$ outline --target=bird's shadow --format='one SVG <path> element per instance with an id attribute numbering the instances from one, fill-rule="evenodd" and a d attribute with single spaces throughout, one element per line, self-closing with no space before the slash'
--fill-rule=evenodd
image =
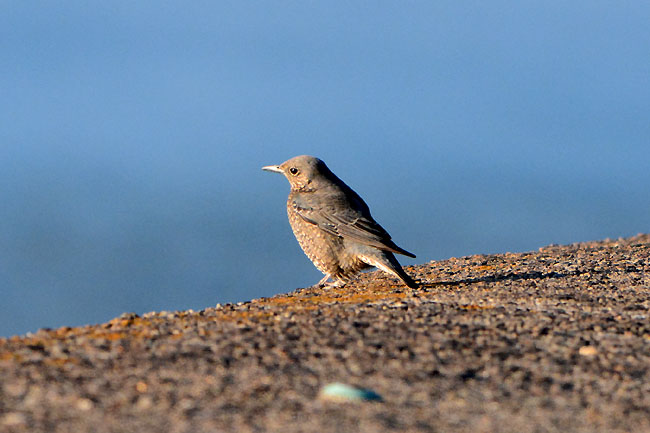
<path id="1" fill-rule="evenodd" d="M 460 280 L 438 280 L 434 281 L 420 278 L 415 280 L 419 284 L 419 289 L 408 289 L 402 284 L 397 282 L 387 281 L 380 282 L 375 280 L 374 284 L 378 284 L 383 287 L 385 283 L 391 289 L 403 290 L 406 289 L 415 292 L 423 289 L 435 289 L 443 287 L 454 287 L 482 283 L 497 283 L 503 281 L 543 280 L 548 279 L 558 279 L 578 275 L 589 272 L 593 273 L 596 271 L 590 270 L 583 270 L 565 273 L 562 273 L 553 271 L 549 272 L 538 271 L 498 273 L 480 277 L 459 279 Z M 323 287 L 311 286 L 297 289 L 297 293 L 304 295 L 319 292 Z M 365 282 L 371 286 L 374 282 Z M 385 278 L 390 279 L 387 275 Z M 346 285 L 341 288 L 350 286 Z"/>
<path id="2" fill-rule="evenodd" d="M 512 272 L 501 274 L 495 274 L 472 278 L 467 278 L 459 280 L 438 281 L 416 280 L 421 287 L 430 288 L 445 287 L 449 287 L 480 283 L 492 283 L 504 281 L 537 280 L 564 278 L 575 274 L 577 273 L 561 273 L 552 271 L 550 272 L 533 271 L 529 272 L 516 273 Z"/>

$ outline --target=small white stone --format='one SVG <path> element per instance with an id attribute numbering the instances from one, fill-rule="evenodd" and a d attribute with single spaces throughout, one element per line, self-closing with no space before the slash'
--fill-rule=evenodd
<path id="1" fill-rule="evenodd" d="M 90 400 L 85 398 L 80 398 L 82 399 L 77 400 L 76 405 L 77 409 L 81 410 L 82 411 L 86 411 L 90 410 L 94 407 L 94 403 Z"/>
<path id="2" fill-rule="evenodd" d="M 582 356 L 594 356 L 598 353 L 597 349 L 593 346 L 587 346 L 589 345 L 580 347 L 579 351 L 578 353 Z"/>

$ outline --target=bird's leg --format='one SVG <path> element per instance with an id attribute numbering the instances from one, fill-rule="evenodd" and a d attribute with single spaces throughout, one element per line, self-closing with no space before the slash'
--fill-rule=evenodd
<path id="1" fill-rule="evenodd" d="M 330 274 L 326 274 L 319 282 L 312 286 L 314 288 L 322 288 L 328 285 L 327 282 L 330 277 Z"/>

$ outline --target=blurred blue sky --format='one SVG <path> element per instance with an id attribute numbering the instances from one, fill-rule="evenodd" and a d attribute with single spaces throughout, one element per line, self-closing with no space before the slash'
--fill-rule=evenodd
<path id="1" fill-rule="evenodd" d="M 319 156 L 367 201 L 376 219 L 389 230 L 398 244 L 419 257 L 400 261 L 409 264 L 472 254 L 532 250 L 544 245 L 625 236 L 649 231 L 650 205 L 650 3 L 644 1 L 400 2 L 80 2 L 1 2 L 0 12 L 0 336 L 59 326 L 103 322 L 125 311 L 182 310 L 276 294 L 315 283 L 321 276 L 294 241 L 285 215 L 287 180 L 259 169 L 303 153 Z"/>

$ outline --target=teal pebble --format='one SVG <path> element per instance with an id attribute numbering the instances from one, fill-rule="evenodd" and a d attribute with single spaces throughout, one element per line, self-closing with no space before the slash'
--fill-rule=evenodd
<path id="1" fill-rule="evenodd" d="M 380 395 L 373 391 L 368 389 L 357 388 L 352 386 L 341 383 L 332 383 L 323 387 L 320 393 L 321 398 L 332 400 L 345 401 L 383 401 Z"/>

